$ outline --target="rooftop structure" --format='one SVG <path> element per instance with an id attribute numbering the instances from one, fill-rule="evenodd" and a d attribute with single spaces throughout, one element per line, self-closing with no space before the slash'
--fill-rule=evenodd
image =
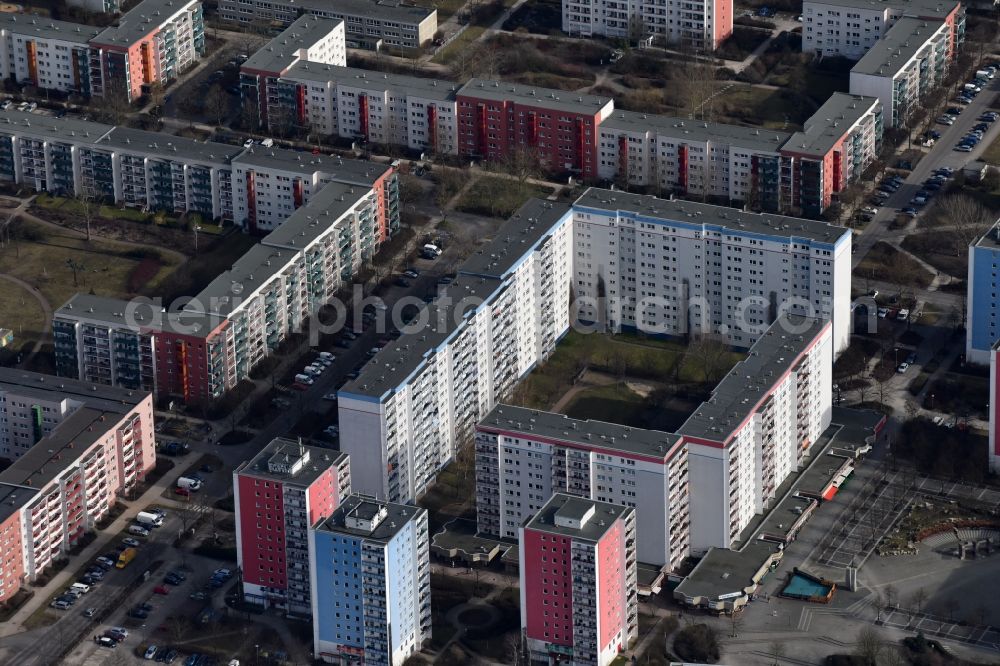
<path id="1" fill-rule="evenodd" d="M 921 18 L 901 17 L 886 33 L 852 68 L 852 73 L 891 77 L 908 65 L 911 61 L 926 45 L 927 41 L 942 29 L 943 20 L 929 21 Z"/>
<path id="2" fill-rule="evenodd" d="M 414 517 L 427 510 L 418 507 L 385 502 L 363 495 L 353 494 L 345 499 L 333 514 L 315 525 L 313 530 L 342 533 L 372 541 L 389 543 Z"/>
<path id="3" fill-rule="evenodd" d="M 862 119 L 876 102 L 877 98 L 838 92 L 832 95 L 806 122 L 803 130 L 792 135 L 783 148 L 788 152 L 820 157 L 827 155 L 844 137 L 850 127 Z"/>
<path id="4" fill-rule="evenodd" d="M 615 520 L 635 510 L 624 506 L 582 498 L 565 494 L 556 494 L 524 525 L 528 529 L 583 540 L 598 542 L 612 527 Z"/>
<path id="5" fill-rule="evenodd" d="M 399 93 L 444 101 L 453 100 L 461 85 L 451 81 L 375 71 L 352 67 L 329 65 L 307 61 L 300 61 L 290 68 L 285 76 L 290 79 L 324 82 L 332 81 L 344 85 L 354 85 L 365 88 L 379 87 L 386 88 Z"/>
<path id="6" fill-rule="evenodd" d="M 145 400 L 149 395 L 145 392 L 110 386 L 12 368 L 0 367 L 0 390 L 14 390 L 20 395 L 32 395 L 42 398 L 51 399 L 54 395 L 79 401 L 90 408 L 101 412 L 126 413 Z"/>
<path id="7" fill-rule="evenodd" d="M 267 72 L 283 72 L 302 58 L 312 46 L 324 39 L 343 22 L 338 19 L 321 18 L 309 13 L 300 17 L 263 47 L 258 50 L 246 61 L 241 66 L 241 70 L 255 70 Z"/>
<path id="8" fill-rule="evenodd" d="M 754 410 L 760 401 L 770 394 L 776 381 L 791 368 L 799 356 L 811 346 L 824 327 L 829 326 L 829 322 L 795 315 L 783 315 L 776 320 L 749 350 L 747 358 L 736 365 L 713 390 L 711 398 L 701 404 L 678 430 L 679 435 L 716 440 L 737 428 L 745 417 Z"/>
<path id="9" fill-rule="evenodd" d="M 574 204 L 574 208 L 588 208 L 606 211 L 618 211 L 626 215 L 667 220 L 683 225 L 701 226 L 705 225 L 728 229 L 738 230 L 743 233 L 757 233 L 793 239 L 797 238 L 833 244 L 850 235 L 843 228 L 825 222 L 763 213 L 746 212 L 727 207 L 687 201 L 662 199 L 654 196 L 593 188 L 588 188 Z"/>
<path id="10" fill-rule="evenodd" d="M 627 426 L 601 421 L 586 419 L 575 419 L 563 414 L 538 410 L 506 404 L 499 404 L 479 422 L 479 428 L 490 428 L 518 432 L 530 432 L 531 436 L 561 442 L 575 443 L 580 445 L 655 457 L 662 459 L 680 442 L 680 435 L 661 431 Z"/>
<path id="11" fill-rule="evenodd" d="M 602 129 L 618 129 L 628 131 L 655 131 L 659 134 L 684 140 L 735 144 L 752 150 L 777 152 L 793 133 L 777 130 L 711 122 L 698 121 L 687 118 L 640 113 L 630 111 L 616 110 L 600 124 Z"/>
<path id="12" fill-rule="evenodd" d="M 262 479 L 266 479 L 292 485 L 307 487 L 332 466 L 339 467 L 348 456 L 344 453 L 314 446 L 308 446 L 299 441 L 283 438 L 276 438 L 237 470 L 238 474 Z"/>
<path id="13" fill-rule="evenodd" d="M 503 81 L 473 78 L 460 88 L 456 95 L 491 100 L 503 103 L 512 103 L 537 107 L 577 114 L 594 114 L 605 110 L 609 112 L 613 109 L 613 98 L 511 83 Z"/>
<path id="14" fill-rule="evenodd" d="M 0 30 L 4 30 L 41 39 L 52 39 L 87 44 L 103 30 L 101 28 L 74 23 L 56 20 L 30 14 L 8 13 L 0 13 Z"/>
<path id="15" fill-rule="evenodd" d="M 94 44 L 127 47 L 131 45 L 155 31 L 166 21 L 176 14 L 188 8 L 191 4 L 190 0 L 142 0 L 139 4 L 121 16 L 114 26 L 109 27 L 100 32 L 92 41 Z"/>

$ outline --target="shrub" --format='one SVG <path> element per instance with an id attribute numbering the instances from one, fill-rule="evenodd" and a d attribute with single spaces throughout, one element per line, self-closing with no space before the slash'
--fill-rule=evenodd
<path id="1" fill-rule="evenodd" d="M 674 643 L 674 651 L 682 660 L 699 663 L 714 663 L 718 661 L 720 654 L 717 637 L 715 630 L 705 624 L 694 624 L 686 627 L 677 634 Z"/>

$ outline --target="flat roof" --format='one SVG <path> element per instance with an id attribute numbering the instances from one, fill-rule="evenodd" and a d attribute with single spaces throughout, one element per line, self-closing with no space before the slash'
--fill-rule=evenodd
<path id="1" fill-rule="evenodd" d="M 941 28 L 945 25 L 943 20 L 927 20 L 918 18 L 902 17 L 878 40 L 852 68 L 851 73 L 878 76 L 893 76 L 903 69 Z"/>
<path id="2" fill-rule="evenodd" d="M 785 151 L 813 156 L 825 156 L 841 139 L 853 125 L 866 115 L 873 105 L 878 103 L 878 98 L 836 92 L 805 122 L 803 131 L 794 133 L 783 147 Z"/>
<path id="3" fill-rule="evenodd" d="M 571 210 L 570 204 L 532 198 L 516 211 L 497 232 L 492 240 L 475 251 L 459 268 L 459 273 L 502 278 L 524 257 L 526 253 L 547 235 Z"/>
<path id="4" fill-rule="evenodd" d="M 283 170 L 311 176 L 318 171 L 328 175 L 332 181 L 371 187 L 378 179 L 391 170 L 391 166 L 371 161 L 346 159 L 334 156 L 316 155 L 306 152 L 273 147 L 267 148 L 256 144 L 252 147 L 243 150 L 232 160 L 233 164 L 264 169 Z"/>
<path id="5" fill-rule="evenodd" d="M 768 563 L 771 556 L 778 551 L 778 544 L 763 542 L 753 542 L 741 550 L 737 551 L 725 548 L 711 547 L 708 552 L 695 566 L 676 588 L 675 592 L 689 598 L 704 597 L 714 601 L 727 594 L 743 593 L 746 588 L 755 585 L 754 578 Z"/>
<path id="6" fill-rule="evenodd" d="M 775 383 L 813 342 L 816 337 L 829 322 L 825 320 L 786 314 L 779 317 L 751 347 L 746 358 L 738 363 L 713 390 L 710 398 L 701 404 L 678 430 L 679 435 L 724 442 L 761 400 L 765 398 Z"/>
<path id="7" fill-rule="evenodd" d="M 26 505 L 39 493 L 39 489 L 8 483 L 0 482 L 0 523 L 4 522 L 13 514 L 17 512 Z"/>
<path id="8" fill-rule="evenodd" d="M 344 534 L 384 543 L 388 542 L 407 525 L 405 524 L 427 511 L 420 507 L 393 503 L 358 494 L 352 494 L 344 500 L 336 510 L 327 518 L 318 522 L 314 529 L 321 531 Z M 370 531 L 347 526 L 345 521 L 349 515 L 353 514 L 365 519 L 370 519 L 381 507 L 387 511 L 387 515 Z"/>
<path id="9" fill-rule="evenodd" d="M 477 428 L 487 430 L 499 430 L 523 434 L 527 438 L 541 438 L 564 442 L 590 448 L 599 448 L 665 459 L 669 451 L 681 439 L 678 434 L 587 419 L 575 419 L 562 414 L 506 404 L 498 404 L 478 423 Z"/>
<path id="10" fill-rule="evenodd" d="M 747 212 L 727 207 L 689 201 L 662 199 L 654 196 L 628 193 L 616 190 L 589 188 L 574 203 L 574 207 L 579 206 L 622 214 L 657 218 L 666 222 L 698 227 L 714 226 L 744 234 L 750 233 L 835 244 L 845 235 L 850 235 L 851 230 L 820 221 L 762 213 Z"/>
<path id="11" fill-rule="evenodd" d="M 85 121 L 75 117 L 67 116 L 59 119 L 34 113 L 17 111 L 13 105 L 5 111 L 0 111 L 0 133 L 35 136 L 43 137 L 47 140 L 61 140 L 78 142 L 82 139 L 94 143 L 114 129 L 114 126 L 90 121 Z"/>
<path id="12" fill-rule="evenodd" d="M 338 0 L 334 3 L 324 0 L 300 0 L 299 4 L 307 10 L 312 9 L 318 13 L 348 15 L 362 17 L 374 16 L 383 21 L 395 21 L 407 23 L 421 23 L 437 11 L 436 9 L 402 4 L 395 0 Z M 294 6 L 296 0 L 290 0 L 289 5 Z"/>
<path id="13" fill-rule="evenodd" d="M 523 85 L 503 81 L 472 78 L 456 94 L 502 102 L 510 102 L 571 113 L 595 114 L 609 105 L 613 108 L 613 98 L 540 87 Z"/>
<path id="14" fill-rule="evenodd" d="M 322 474 L 331 467 L 339 467 L 349 456 L 345 453 L 303 444 L 299 441 L 279 437 L 272 440 L 251 459 L 240 465 L 236 470 L 238 474 L 256 477 L 304 487 L 308 487 Z M 308 453 L 309 460 L 295 473 L 286 473 L 272 470 L 269 464 L 278 456 L 291 463 Z"/>
<path id="15" fill-rule="evenodd" d="M 215 314 L 227 318 L 237 306 L 280 273 L 297 257 L 298 251 L 257 244 L 252 247 L 233 263 L 232 267 L 219 275 L 184 307 L 185 311 L 190 311 Z"/>
<path id="16" fill-rule="evenodd" d="M 45 39 L 53 39 L 86 44 L 101 32 L 102 28 L 63 21 L 55 20 L 31 14 L 5 13 L 0 13 L 0 28 L 17 34 Z"/>
<path id="17" fill-rule="evenodd" d="M 181 334 L 206 336 L 225 321 L 207 314 L 189 311 L 169 312 L 165 313 L 151 301 L 145 302 L 93 295 L 88 293 L 78 292 L 54 312 L 54 318 L 59 317 L 93 323 L 101 323 L 118 328 L 126 328 L 138 332 L 144 327 L 148 330 L 158 330 Z M 132 316 L 141 316 L 142 320 L 126 319 L 126 311 Z"/>
<path id="18" fill-rule="evenodd" d="M 599 541 L 611 528 L 614 521 L 635 512 L 633 508 L 615 504 L 588 499 L 556 492 L 535 515 L 527 521 L 524 528 L 594 542 Z M 556 517 L 565 517 L 580 521 L 593 508 L 594 514 L 579 528 L 557 525 Z"/>
<path id="19" fill-rule="evenodd" d="M 453 101 L 459 88 L 459 84 L 453 81 L 373 71 L 364 69 L 326 64 L 304 60 L 294 64 L 283 77 L 285 78 L 318 82 L 336 82 L 340 84 L 371 90 L 390 89 L 403 92 L 409 96 L 415 96 L 442 101 Z"/>
<path id="20" fill-rule="evenodd" d="M 883 10 L 887 8 L 897 9 L 906 13 L 924 17 L 945 17 L 960 4 L 957 0 L 816 0 L 815 4 L 819 4 L 849 8 L 877 10 Z M 809 0 L 805 0 L 807 4 L 814 4 Z"/>
<path id="21" fill-rule="evenodd" d="M 69 467 L 73 466 L 87 448 L 106 435 L 109 428 L 120 420 L 120 414 L 115 414 L 112 421 L 107 418 L 107 412 L 89 407 L 81 407 L 70 414 L 47 436 L 41 439 L 0 474 L 0 483 L 28 486 L 41 489 Z"/>
<path id="22" fill-rule="evenodd" d="M 219 166 L 226 166 L 245 149 L 241 147 L 217 142 L 198 141 L 188 138 L 167 134 L 123 127 L 113 127 L 110 132 L 95 142 L 98 146 L 131 151 L 153 157 L 164 157 L 170 159 L 193 159 Z"/>
<path id="23" fill-rule="evenodd" d="M 996 223 L 975 242 L 973 246 L 995 250 L 1000 250 L 1000 219 L 998 219 Z"/>
<path id="24" fill-rule="evenodd" d="M 601 130 L 606 128 L 637 132 L 655 130 L 659 136 L 667 135 L 678 139 L 703 142 L 726 143 L 763 152 L 778 152 L 783 144 L 792 136 L 792 132 L 720 123 L 697 121 L 687 118 L 641 113 L 629 111 L 616 110 L 601 123 Z"/>
<path id="25" fill-rule="evenodd" d="M 499 290 L 502 284 L 498 279 L 467 276 L 459 276 L 445 289 L 449 299 L 445 301 L 435 300 L 421 310 L 427 314 L 427 324 L 412 332 L 406 332 L 386 346 L 365 364 L 359 376 L 346 384 L 339 391 L 339 395 L 355 395 L 382 398 L 400 386 L 456 331 L 464 321 L 464 315 L 474 310 L 477 303 L 482 304 Z"/>
<path id="26" fill-rule="evenodd" d="M 343 21 L 339 19 L 322 18 L 309 13 L 298 18 L 273 39 L 257 51 L 241 65 L 241 69 L 257 70 L 267 72 L 282 72 L 299 59 L 301 50 L 310 48 L 333 32 Z"/>
<path id="27" fill-rule="evenodd" d="M 151 394 L 145 391 L 128 389 L 68 378 L 27 371 L 14 368 L 0 367 L 0 391 L 8 390 L 16 392 L 21 395 L 32 396 L 46 400 L 55 400 L 66 398 L 77 400 L 96 410 L 121 414 L 127 413 Z"/>
<path id="28" fill-rule="evenodd" d="M 190 5 L 191 10 L 199 5 L 188 0 L 143 0 L 139 4 L 121 16 L 115 25 L 107 28 L 100 32 L 93 40 L 98 45 L 128 46 L 156 30 L 173 16 Z"/>
<path id="29" fill-rule="evenodd" d="M 368 190 L 356 190 L 354 186 L 336 182 L 332 182 L 327 184 L 308 200 L 305 206 L 300 207 L 274 230 L 261 240 L 263 245 L 284 247 L 294 250 L 303 250 L 325 233 L 339 220 L 361 199 L 367 196 Z"/>

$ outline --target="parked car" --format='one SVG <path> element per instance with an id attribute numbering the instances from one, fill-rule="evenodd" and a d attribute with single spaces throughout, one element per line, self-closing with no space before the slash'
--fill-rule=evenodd
<path id="1" fill-rule="evenodd" d="M 188 488 L 174 487 L 174 494 L 184 497 L 191 497 L 191 492 Z"/>
<path id="2" fill-rule="evenodd" d="M 337 401 L 337 395 L 334 391 L 334 393 L 328 393 L 323 396 L 323 399 L 329 401 Z"/>
<path id="3" fill-rule="evenodd" d="M 419 276 L 419 271 L 416 269 L 411 267 L 406 269 L 403 273 L 403 275 L 409 278 L 414 279 Z"/>
<path id="4" fill-rule="evenodd" d="M 103 556 L 99 556 L 95 561 L 100 566 L 106 569 L 114 568 L 115 561 L 107 557 Z"/>
<path id="5" fill-rule="evenodd" d="M 169 589 L 162 585 L 154 587 L 153 592 L 156 594 L 165 595 L 169 595 Z"/>
<path id="6" fill-rule="evenodd" d="M 89 618 L 93 617 L 96 613 L 96 608 L 92 607 L 88 607 L 90 608 L 85 609 L 82 614 L 84 617 Z"/>
<path id="7" fill-rule="evenodd" d="M 119 642 L 108 636 L 100 636 L 95 639 L 96 644 L 102 647 L 112 649 L 116 648 Z"/>
<path id="8" fill-rule="evenodd" d="M 54 608 L 58 610 L 65 610 L 69 609 L 72 604 L 69 602 L 60 598 L 55 600 L 50 603 L 50 607 Z"/>
<path id="9" fill-rule="evenodd" d="M 917 356 L 916 352 L 912 352 L 910 353 L 909 353 L 905 360 L 906 363 L 911 365 L 917 362 Z"/>
<path id="10" fill-rule="evenodd" d="M 133 608 L 128 611 L 127 616 L 136 619 L 144 619 L 148 618 L 149 614 L 148 612 L 137 608 Z"/>
<path id="11" fill-rule="evenodd" d="M 904 363 L 899 364 L 897 368 L 897 373 L 901 374 L 906 372 L 909 368 L 909 364 L 904 362 Z"/>
<path id="12" fill-rule="evenodd" d="M 896 318 L 898 322 L 900 321 L 904 322 L 908 320 L 910 313 L 909 309 L 904 308 L 899 311 Z"/>
<path id="13" fill-rule="evenodd" d="M 397 277 L 394 281 L 395 285 L 400 287 L 407 288 L 411 286 L 411 282 L 406 278 L 401 276 L 402 277 Z"/>
<path id="14" fill-rule="evenodd" d="M 128 547 L 140 547 L 142 543 L 135 539 L 130 537 L 122 538 L 122 544 Z"/>
<path id="15" fill-rule="evenodd" d="M 108 636 L 114 639 L 119 642 L 126 639 L 129 634 L 128 630 L 123 627 L 111 627 L 105 631 L 104 635 Z"/>
<path id="16" fill-rule="evenodd" d="M 150 645 L 145 652 L 143 658 L 146 660 L 151 660 L 155 659 L 158 649 L 156 645 Z"/>

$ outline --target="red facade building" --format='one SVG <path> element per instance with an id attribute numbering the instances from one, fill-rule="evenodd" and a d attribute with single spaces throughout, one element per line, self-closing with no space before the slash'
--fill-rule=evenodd
<path id="1" fill-rule="evenodd" d="M 629 643 L 637 634 L 637 592 L 635 536 L 635 512 L 633 508 L 556 493 L 520 531 L 520 559 L 521 622 L 533 661 L 588 663 L 604 666 L 629 647 Z"/>
<path id="2" fill-rule="evenodd" d="M 458 151 L 460 156 L 498 162 L 509 158 L 519 150 L 528 151 L 531 157 L 536 156 L 543 167 L 551 173 L 568 173 L 587 180 L 598 178 L 597 158 L 598 126 L 613 110 L 613 99 L 564 91 L 517 85 L 506 82 L 472 79 L 457 92 L 458 122 Z"/>
<path id="3" fill-rule="evenodd" d="M 350 491 L 350 475 L 349 460 L 346 454 L 306 445 L 287 439 L 279 438 L 272 441 L 253 458 L 234 470 L 234 489 L 236 513 L 238 562 L 242 572 L 244 598 L 252 603 L 284 609 L 290 614 L 311 614 L 308 543 L 308 527 L 333 513 Z"/>

